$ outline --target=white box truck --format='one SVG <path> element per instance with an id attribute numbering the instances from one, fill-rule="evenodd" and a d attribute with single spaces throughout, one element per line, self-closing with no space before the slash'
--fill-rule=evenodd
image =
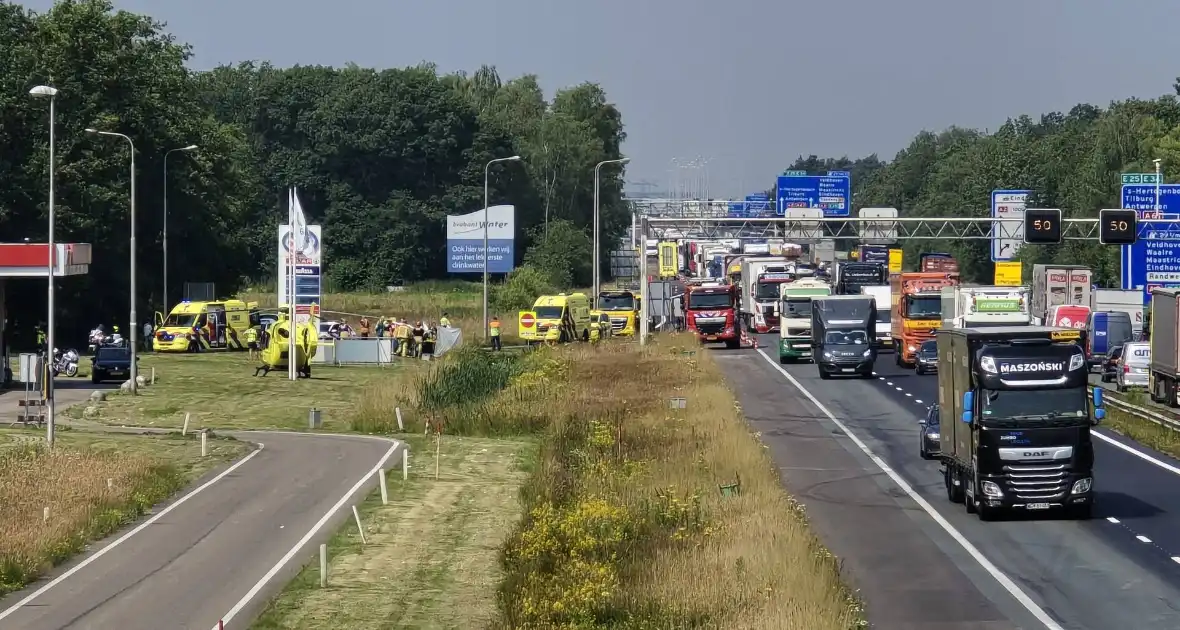
<path id="1" fill-rule="evenodd" d="M 1072 305 L 1089 307 L 1091 303 L 1092 271 L 1088 267 L 1077 265 L 1036 264 L 1033 268 L 1033 276 L 1031 302 L 1031 314 L 1035 323 L 1047 322 L 1050 309 L 1055 306 Z"/>
<path id="2" fill-rule="evenodd" d="M 1151 354 L 1150 359 L 1148 392 L 1153 401 L 1175 407 L 1180 406 L 1177 384 L 1180 380 L 1180 289 L 1156 288 L 1151 291 L 1151 321 L 1150 340 Z"/>
<path id="3" fill-rule="evenodd" d="M 992 326 L 1015 326 L 1031 324 L 1029 289 L 1025 287 L 997 286 L 955 286 L 943 288 L 941 292 L 942 328 L 978 328 Z"/>
<path id="4" fill-rule="evenodd" d="M 1125 290 L 1119 289 L 1094 289 L 1091 294 L 1091 312 L 1097 312 L 1110 311 L 1127 313 L 1131 321 L 1133 334 L 1137 335 L 1142 332 L 1144 322 L 1143 295 L 1142 291 L 1134 289 Z"/>
<path id="5" fill-rule="evenodd" d="M 893 309 L 892 292 L 891 286 L 887 285 L 861 287 L 861 294 L 871 296 L 875 299 L 876 311 L 875 337 L 874 342 L 878 350 L 893 350 L 891 314 Z"/>
<path id="6" fill-rule="evenodd" d="M 780 298 L 779 285 L 793 278 L 789 274 L 793 266 L 784 257 L 743 257 L 741 261 L 740 275 L 741 291 L 741 317 L 746 327 L 759 333 L 765 333 L 778 328 L 777 315 L 778 311 L 777 304 Z"/>

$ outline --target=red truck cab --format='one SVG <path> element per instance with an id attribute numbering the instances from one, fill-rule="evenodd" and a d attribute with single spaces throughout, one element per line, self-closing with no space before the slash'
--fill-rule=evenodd
<path id="1" fill-rule="evenodd" d="M 687 328 L 696 335 L 700 343 L 724 342 L 727 348 L 734 349 L 740 347 L 741 332 L 737 314 L 739 294 L 738 286 L 734 284 L 720 284 L 688 286 L 685 295 L 685 315 Z"/>

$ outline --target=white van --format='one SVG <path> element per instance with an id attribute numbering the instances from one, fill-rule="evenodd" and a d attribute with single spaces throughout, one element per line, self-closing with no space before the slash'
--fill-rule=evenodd
<path id="1" fill-rule="evenodd" d="M 1122 392 L 1130 388 L 1147 388 L 1149 384 L 1149 372 L 1151 349 L 1149 342 L 1132 342 L 1122 345 L 1122 352 L 1117 364 L 1116 385 L 1116 390 Z"/>

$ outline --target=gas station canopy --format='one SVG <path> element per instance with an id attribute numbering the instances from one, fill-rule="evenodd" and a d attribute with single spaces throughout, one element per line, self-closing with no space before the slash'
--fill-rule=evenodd
<path id="1" fill-rule="evenodd" d="M 44 243 L 0 243 L 0 278 L 44 278 L 48 276 L 49 256 L 49 246 Z M 54 277 L 61 277 L 87 274 L 91 260 L 91 243 L 56 243 L 54 247 Z"/>

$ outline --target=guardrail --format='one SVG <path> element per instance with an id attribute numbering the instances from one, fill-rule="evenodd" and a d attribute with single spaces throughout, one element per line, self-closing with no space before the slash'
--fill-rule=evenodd
<path id="1" fill-rule="evenodd" d="M 1147 407 L 1132 404 L 1119 398 L 1108 389 L 1099 387 L 1104 390 L 1104 399 L 1106 404 L 1113 408 L 1172 430 L 1180 432 L 1180 418 L 1174 414 L 1162 413 Z M 1088 388 L 1091 393 L 1095 386 L 1089 386 Z"/>

